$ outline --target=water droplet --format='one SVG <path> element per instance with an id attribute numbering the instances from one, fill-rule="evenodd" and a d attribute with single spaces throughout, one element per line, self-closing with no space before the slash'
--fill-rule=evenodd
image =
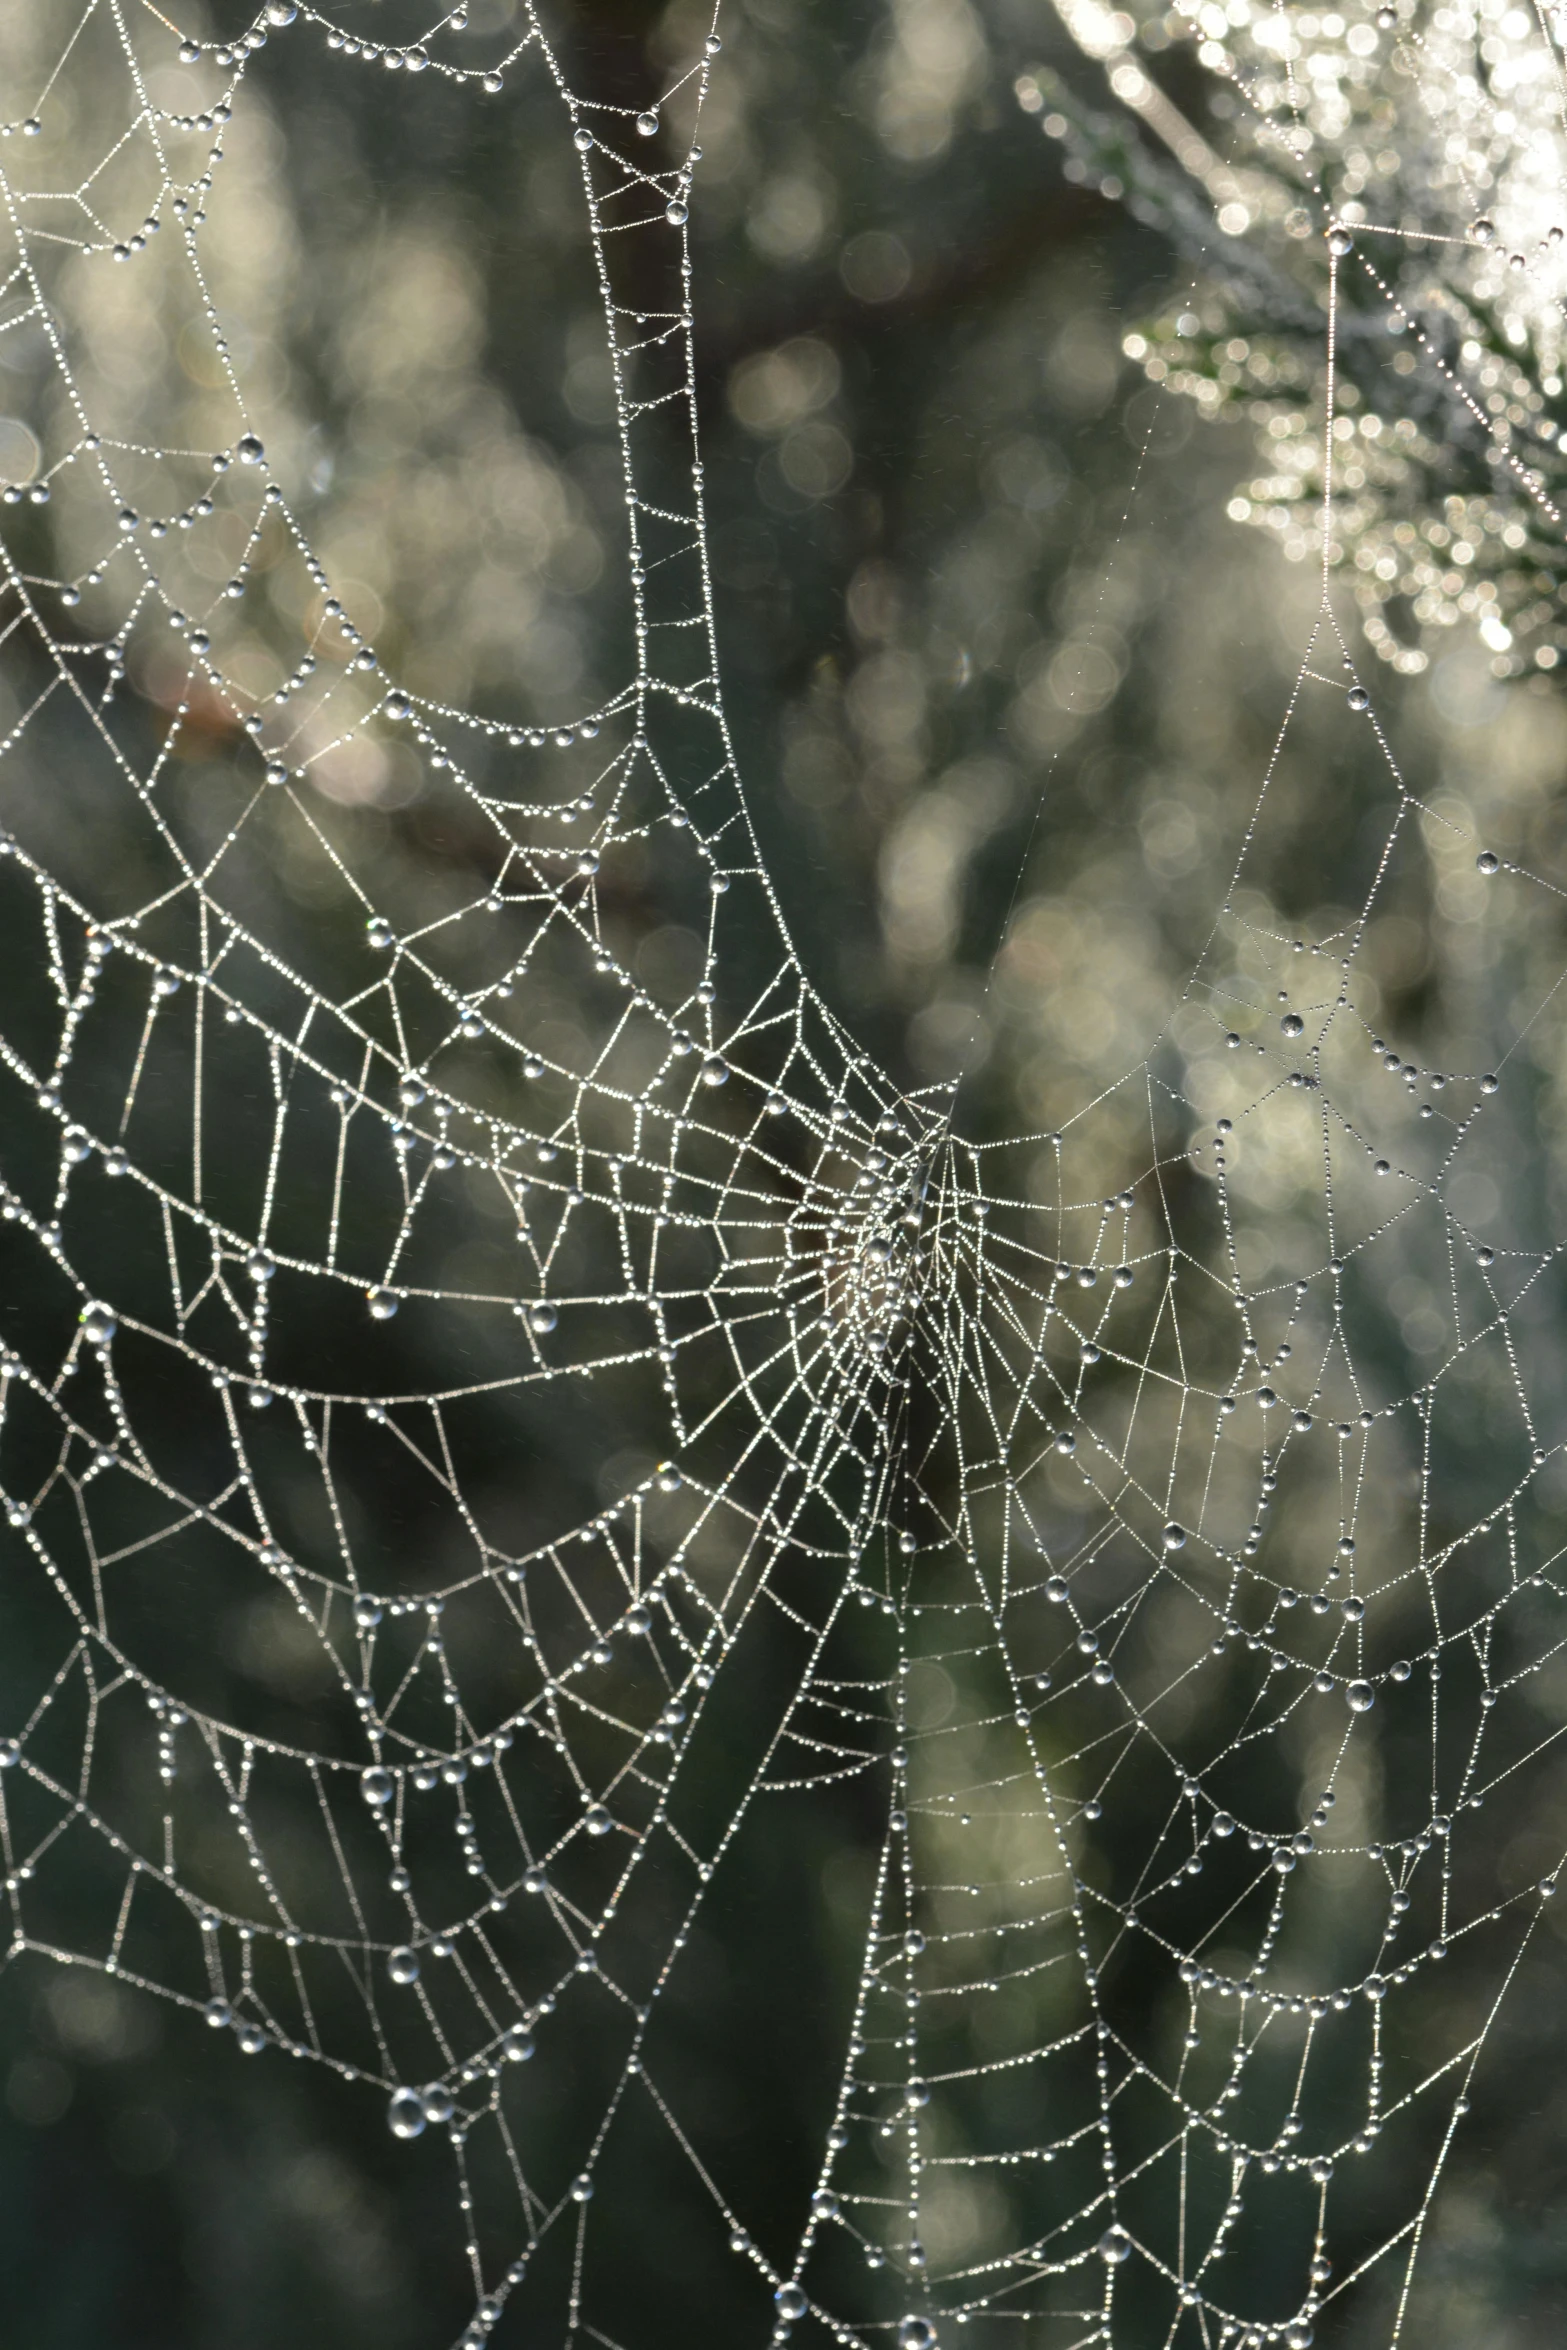
<path id="1" fill-rule="evenodd" d="M 1128 2257 L 1131 2250 L 1130 2241 L 1124 2229 L 1117 2225 L 1108 2230 L 1100 2239 L 1098 2249 L 1100 2256 L 1108 2263 L 1120 2263 Z"/>
<path id="2" fill-rule="evenodd" d="M 1303 1033 L 1305 1022 L 1300 1014 L 1292 1012 L 1285 1015 L 1280 1022 L 1281 1031 L 1286 1036 L 1292 1038 L 1298 1037 Z"/>
<path id="3" fill-rule="evenodd" d="M 1186 1532 L 1179 1524 L 1171 1523 L 1165 1527 L 1163 1535 L 1163 1546 L 1168 1551 L 1177 1551 L 1184 1547 L 1187 1539 Z"/>
<path id="4" fill-rule="evenodd" d="M 1476 868 L 1482 875 L 1493 876 L 1500 868 L 1500 859 L 1495 852 L 1487 850 L 1480 852 L 1476 859 Z"/>
<path id="5" fill-rule="evenodd" d="M 578 126 L 573 135 L 573 144 L 580 153 L 590 152 L 594 145 L 593 134 L 584 126 Z"/>
<path id="6" fill-rule="evenodd" d="M 268 0 L 265 12 L 267 22 L 272 28 L 282 29 L 293 23 L 298 15 L 297 0 Z"/>
<path id="7" fill-rule="evenodd" d="M 1327 242 L 1330 254 L 1339 259 L 1348 257 L 1354 251 L 1354 240 L 1348 229 L 1340 224 L 1336 224 L 1328 231 Z"/>
<path id="8" fill-rule="evenodd" d="M 84 1308 L 81 1315 L 81 1324 L 84 1334 L 90 1343 L 99 1347 L 106 1347 L 116 1335 L 117 1319 L 112 1309 L 104 1304 L 95 1301 Z"/>
<path id="9" fill-rule="evenodd" d="M 787 2283 L 775 2291 L 775 2304 L 781 2317 L 791 2321 L 806 2315 L 809 2305 L 807 2296 L 797 2284 Z"/>
<path id="10" fill-rule="evenodd" d="M 545 1301 L 538 1301 L 528 1308 L 526 1317 L 531 1330 L 538 1335 L 546 1335 L 556 1328 L 559 1316 L 554 1306 Z"/>
<path id="11" fill-rule="evenodd" d="M 1496 231 L 1494 223 L 1487 217 L 1481 216 L 1474 221 L 1471 228 L 1471 236 L 1474 242 L 1484 247 L 1492 245 L 1496 239 Z"/>
<path id="12" fill-rule="evenodd" d="M 256 465 L 263 461 L 265 453 L 263 444 L 259 437 L 252 433 L 242 435 L 236 445 L 236 452 L 243 464 Z"/>
<path id="13" fill-rule="evenodd" d="M 673 1493 L 681 1489 L 683 1481 L 681 1472 L 674 1463 L 666 1461 L 660 1464 L 655 1475 L 659 1490 L 665 1493 Z"/>
<path id="14" fill-rule="evenodd" d="M 379 1321 L 387 1321 L 396 1316 L 400 1302 L 396 1293 L 384 1288 L 374 1288 L 367 1293 L 366 1301 L 371 1317 Z"/>
<path id="15" fill-rule="evenodd" d="M 262 2052 L 268 2043 L 265 2029 L 255 2020 L 246 2020 L 237 2027 L 236 2040 L 241 2052 L 247 2055 L 254 2055 Z"/>
<path id="16" fill-rule="evenodd" d="M 666 208 L 665 218 L 670 225 L 676 227 L 684 226 L 689 216 L 688 208 L 685 203 L 677 199 L 670 202 Z"/>
<path id="17" fill-rule="evenodd" d="M 438 2081 L 427 2086 L 422 2093 L 421 2103 L 425 2120 L 430 2124 L 439 2125 L 449 2121 L 454 2110 L 454 2100 L 451 2092 L 445 2083 Z"/>
<path id="18" fill-rule="evenodd" d="M 407 2141 L 421 2134 L 427 2125 L 424 2103 L 418 2092 L 408 2088 L 397 2090 L 390 2100 L 388 2112 L 389 2125 L 394 2136 Z"/>
<path id="19" fill-rule="evenodd" d="M 368 919 L 366 926 L 366 936 L 371 947 L 380 951 L 390 949 L 394 943 L 394 934 L 391 924 L 383 917 L 378 916 Z"/>
<path id="20" fill-rule="evenodd" d="M 656 135 L 659 128 L 658 114 L 651 112 L 643 112 L 637 116 L 635 126 L 638 134 L 644 137 L 652 137 Z"/>
<path id="21" fill-rule="evenodd" d="M 938 2339 L 935 2326 L 923 2316 L 907 2316 L 900 2322 L 896 2339 L 899 2350 L 932 2350 Z"/>
<path id="22" fill-rule="evenodd" d="M 391 1980 L 398 1985 L 407 1986 L 414 1984 L 419 1979 L 420 1965 L 417 1953 L 410 1947 L 402 1946 L 391 1950 L 387 1962 L 387 1971 Z"/>
<path id="23" fill-rule="evenodd" d="M 589 1806 L 584 1818 L 584 1824 L 590 1836 L 601 1837 L 609 1833 L 613 1825 L 611 1815 L 602 1804 L 595 1803 Z"/>
<path id="24" fill-rule="evenodd" d="M 383 1766 L 375 1765 L 362 1771 L 360 1782 L 361 1792 L 366 1802 L 376 1808 L 383 1808 L 390 1804 L 395 1792 L 395 1783 L 392 1773 Z"/>
<path id="25" fill-rule="evenodd" d="M 1355 1681 L 1348 1685 L 1345 1692 L 1347 1702 L 1351 1711 L 1357 1714 L 1364 1714 L 1371 1710 L 1375 1702 L 1375 1692 L 1371 1684 L 1365 1681 Z"/>
<path id="26" fill-rule="evenodd" d="M 532 2034 L 525 2025 L 519 2023 L 510 2027 L 503 2035 L 501 2045 L 503 2054 L 506 2060 L 513 2063 L 527 2062 L 534 2054 L 534 2042 Z"/>
<path id="27" fill-rule="evenodd" d="M 226 2028 L 232 2020 L 230 2007 L 227 2001 L 220 1997 L 214 1997 L 206 2002 L 202 2012 L 209 2027 L 215 2030 Z"/>
<path id="28" fill-rule="evenodd" d="M 1349 708 L 1356 713 L 1363 713 L 1370 708 L 1370 696 L 1366 689 L 1357 685 L 1349 690 L 1347 700 Z"/>

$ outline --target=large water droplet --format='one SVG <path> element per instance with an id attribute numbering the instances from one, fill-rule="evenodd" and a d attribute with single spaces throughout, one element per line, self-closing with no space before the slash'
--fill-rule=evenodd
<path id="1" fill-rule="evenodd" d="M 417 2091 L 403 2087 L 391 2097 L 388 2112 L 389 2126 L 396 2137 L 406 2140 L 416 2138 L 426 2128 L 426 2117 L 423 2100 Z"/>

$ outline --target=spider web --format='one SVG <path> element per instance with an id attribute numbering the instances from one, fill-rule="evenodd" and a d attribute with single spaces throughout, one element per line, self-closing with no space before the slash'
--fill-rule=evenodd
<path id="1" fill-rule="evenodd" d="M 282 0 L 221 46 L 98 0 L 61 35 L 3 158 L 6 334 L 44 337 L 47 379 L 6 495 L 5 632 L 21 707 L 6 737 L 3 1475 L 9 1600 L 35 1629 L 8 1650 L 3 1824 L 12 1974 L 50 1961 L 156 1993 L 244 2055 L 324 2065 L 379 2110 L 448 2203 L 473 2302 L 463 2336 L 634 2343 L 645 2330 L 622 2232 L 656 2164 L 763 2340 L 1304 2344 L 1367 2290 L 1393 2338 L 1499 2003 L 1556 1885 L 1550 1862 L 1509 1883 L 1498 1825 L 1535 1819 L 1559 1722 L 1559 1250 L 1520 1191 L 1505 1042 L 1421 1063 L 1362 1011 L 1362 940 L 1401 879 L 1522 925 L 1560 896 L 1406 784 L 1337 618 L 1328 481 L 1318 610 L 1223 906 L 1173 1022 L 1137 1066 L 1052 1134 L 966 1140 L 952 1087 L 908 1094 L 858 1050 L 802 969 L 750 825 L 720 694 L 696 420 L 687 148 L 668 162 L 664 110 L 700 104 L 719 38 L 642 114 L 577 92 L 532 8 L 507 54 L 466 63 L 461 11 L 392 45 Z M 311 42 L 321 70 L 386 71 L 490 106 L 533 76 L 575 158 L 611 365 L 625 490 L 625 683 L 567 724 L 488 716 L 411 691 L 349 621 L 248 389 L 202 233 L 268 41 Z M 689 2110 L 671 1998 L 733 1870 L 783 1808 L 830 1807 L 847 1786 L 875 1821 L 852 1980 L 795 2206 L 755 2208 L 731 2142 Z M 1305 711 L 1367 783 L 1376 842 L 1341 928 L 1307 938 L 1277 925 L 1250 878 Z M 138 316 L 139 277 L 207 339 L 233 426 L 219 450 L 155 446 L 113 404 L 112 338 Z M 474 889 L 372 856 L 318 776 L 391 743 L 476 841 Z M 266 558 L 316 598 L 265 692 L 235 651 Z M 214 1666 L 235 1606 L 314 1671 L 307 1698 Z M 665 995 L 638 978 L 639 939 L 674 920 L 702 940 L 700 978 Z M 1297 1265 L 1254 1279 L 1255 1241 L 1302 1181 L 1314 1206 Z M 1483 1243 L 1457 1205 L 1488 1169 L 1510 1204 L 1507 1245 Z M 1373 239 L 1332 238 L 1326 330 Z M 101 304 L 112 355 L 87 380 L 74 342 Z M 314 876 L 308 920 L 270 887 L 284 861 Z M 1386 1300 L 1402 1281 L 1428 1325 L 1399 1346 Z M 1031 985 L 1026 921 L 999 959 L 1006 984 Z M 188 745 L 239 738 L 177 790 Z M 1414 2189 L 1389 2211 L 1365 2184 L 1387 2172 Z M 192 95 L 163 99 L 177 50 Z"/>

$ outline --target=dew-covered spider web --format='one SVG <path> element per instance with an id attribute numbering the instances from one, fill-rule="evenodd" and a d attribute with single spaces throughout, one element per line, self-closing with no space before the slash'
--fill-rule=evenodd
<path id="1" fill-rule="evenodd" d="M 1477 841 L 1398 752 L 1337 556 L 1333 477 L 1400 446 L 1400 399 L 1488 436 L 1535 533 L 1561 523 L 1529 451 L 1562 387 L 1475 392 L 1432 320 L 1459 272 L 1477 303 L 1560 315 L 1558 102 L 1523 122 L 1534 243 L 1492 227 L 1431 91 L 1495 143 L 1496 51 L 1561 82 L 1545 19 L 1438 12 L 1448 61 L 1426 82 L 1380 19 L 1313 18 L 1320 53 L 1389 79 L 1388 145 L 1439 139 L 1473 229 L 1449 248 L 1365 202 L 1353 230 L 1313 170 L 1292 72 L 1253 99 L 1292 157 L 1322 268 L 1325 401 L 1286 433 L 1315 504 L 1284 500 L 1321 589 L 1265 772 L 1226 779 L 1235 875 L 1186 987 L 1134 1066 L 1050 1133 L 970 1134 L 958 1085 L 909 1092 L 859 1049 L 803 967 L 753 830 L 725 711 L 696 415 L 702 301 L 687 242 L 700 101 L 730 60 L 717 31 L 639 105 L 580 87 L 532 6 L 481 55 L 464 22 L 274 4 L 221 39 L 113 0 L 39 9 L 5 74 L 3 335 L 41 345 L 33 407 L 5 427 L 3 845 L 3 1824 L 11 1977 L 92 1971 L 165 2002 L 206 2063 L 322 2066 L 393 2136 L 447 2222 L 463 2344 L 662 2341 L 1220 2346 L 1419 2338 L 1420 2252 L 1512 1982 L 1556 1888 L 1544 1799 L 1561 1725 L 1561 1209 L 1536 1167 L 1525 1037 L 1560 1021 L 1555 991 L 1427 1016 L 1424 1050 L 1366 1008 L 1361 944 L 1394 894 L 1411 890 L 1462 947 L 1502 927 L 1559 940 L 1559 884 Z M 285 43 L 323 77 L 395 73 L 411 142 L 425 106 L 510 107 L 568 155 L 609 358 L 623 496 L 621 685 L 567 721 L 419 691 L 396 648 L 367 641 L 312 535 L 309 448 L 277 442 L 206 214 Z M 763 1887 L 781 1972 L 821 1903 L 819 1876 L 767 1869 L 853 1823 L 871 1863 L 852 1883 L 853 1963 L 815 2017 L 821 2089 L 781 2171 L 757 2166 L 772 2124 L 766 2001 L 725 2058 L 733 2110 L 687 2095 L 703 2017 L 682 1978 Z M 1339 865 L 1342 923 L 1300 935 L 1258 912 L 1276 793 L 1306 715 L 1360 790 Z M 1131 61 L 1132 20 L 1069 13 L 1069 27 L 1223 223 L 1243 267 L 1246 191 Z M 119 362 L 153 323 L 204 356 L 212 443 L 164 447 Z M 436 870 L 367 848 L 344 777 L 394 764 L 465 846 Z M 1335 405 L 1334 334 L 1405 331 L 1380 421 Z M 1298 1263 L 1251 1275 L 1284 1184 L 1315 1203 Z M 674 923 L 701 943 L 679 983 L 650 982 L 641 943 Z M 648 2201 L 686 2230 L 682 2283 L 645 2267 Z M 236 1609 L 280 1674 L 220 1662 Z M 1248 70 L 1205 24 L 1205 63 L 1245 97 Z M 1001 949 L 1008 986 L 1031 985 L 1027 927 Z"/>

